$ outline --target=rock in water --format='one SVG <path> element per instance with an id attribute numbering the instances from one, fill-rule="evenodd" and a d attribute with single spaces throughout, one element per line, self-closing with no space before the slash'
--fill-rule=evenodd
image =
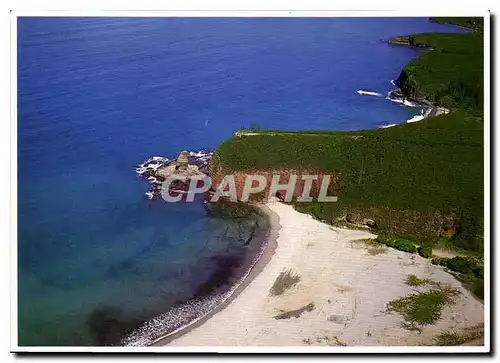
<path id="1" fill-rule="evenodd" d="M 161 185 L 168 175 L 179 172 L 189 175 L 195 175 L 206 174 L 209 162 L 212 158 L 213 152 L 206 150 L 199 150 L 197 151 L 183 151 L 178 158 L 172 159 L 160 156 L 152 156 L 142 163 L 136 164 L 136 173 L 143 178 L 147 179 L 152 186 L 150 190 L 145 194 L 149 199 L 153 199 L 161 193 Z M 186 188 L 182 188 L 178 188 L 180 192 Z"/>

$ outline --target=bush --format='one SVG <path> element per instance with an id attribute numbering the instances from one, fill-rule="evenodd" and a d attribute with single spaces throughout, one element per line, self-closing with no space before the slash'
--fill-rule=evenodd
<path id="1" fill-rule="evenodd" d="M 420 256 L 425 258 L 429 258 L 432 257 L 432 246 L 428 245 L 426 245 L 418 247 L 417 251 Z"/>
<path id="2" fill-rule="evenodd" d="M 441 261 L 445 259 L 443 258 L 433 258 L 431 261 L 432 264 L 435 265 L 441 265 Z"/>
<path id="3" fill-rule="evenodd" d="M 484 324 L 478 324 L 478 325 L 467 327 L 461 330 L 456 330 L 444 331 L 435 337 L 434 338 L 435 344 L 439 346 L 453 346 L 462 345 L 473 340 L 478 339 L 484 336 Z"/>
<path id="4" fill-rule="evenodd" d="M 474 267 L 472 270 L 473 273 L 476 278 L 483 279 L 484 277 L 484 268 L 482 267 L 476 266 L 478 267 Z"/>
<path id="5" fill-rule="evenodd" d="M 383 244 L 389 247 L 394 247 L 394 238 L 384 235 L 378 235 L 376 239 L 377 242 L 381 244 Z"/>
<path id="6" fill-rule="evenodd" d="M 474 294 L 475 295 L 481 299 L 484 299 L 484 280 L 478 278 L 473 281 L 473 288 L 472 290 Z"/>
<path id="7" fill-rule="evenodd" d="M 417 250 L 415 246 L 411 241 L 403 239 L 398 239 L 394 241 L 394 248 L 398 250 L 411 253 L 415 253 Z"/>
<path id="8" fill-rule="evenodd" d="M 445 267 L 452 271 L 457 272 L 464 274 L 471 274 L 478 278 L 482 279 L 484 275 L 484 271 L 483 267 L 478 265 L 478 264 L 474 259 L 465 257 L 454 257 L 452 258 L 437 258 L 432 260 L 432 264 L 440 265 Z"/>
<path id="9" fill-rule="evenodd" d="M 445 260 L 441 263 L 449 269 L 453 271 L 461 273 L 466 274 L 469 272 L 469 265 L 468 261 L 464 258 L 460 257 L 453 257 L 453 258 Z"/>
<path id="10" fill-rule="evenodd" d="M 475 259 L 468 257 L 455 257 L 451 258 L 436 258 L 432 260 L 432 263 L 436 265 L 440 265 L 445 267 L 452 271 L 467 275 L 473 278 L 482 280 L 484 277 L 484 267 L 479 264 Z"/>
<path id="11" fill-rule="evenodd" d="M 448 289 L 434 289 L 429 291 L 416 294 L 411 294 L 396 300 L 390 301 L 387 305 L 389 313 L 394 311 L 402 315 L 407 323 L 419 325 L 433 324 L 440 318 L 441 312 L 445 304 L 453 303 L 454 297 L 458 294 L 458 290 Z"/>
<path id="12" fill-rule="evenodd" d="M 475 259 L 468 257 L 454 257 L 452 258 L 436 258 L 432 259 L 431 264 L 443 266 L 452 271 L 459 273 L 459 274 L 454 276 L 461 282 L 480 299 L 484 299 L 484 268 L 478 264 L 478 263 Z"/>
<path id="13" fill-rule="evenodd" d="M 406 284 L 410 286 L 419 286 L 428 284 L 432 283 L 435 284 L 434 282 L 428 279 L 422 279 L 417 277 L 416 275 L 411 274 L 407 276 Z"/>

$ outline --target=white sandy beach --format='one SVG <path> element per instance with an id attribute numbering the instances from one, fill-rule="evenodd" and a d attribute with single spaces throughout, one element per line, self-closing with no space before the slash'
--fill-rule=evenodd
<path id="1" fill-rule="evenodd" d="M 290 206 L 274 202 L 266 204 L 268 208 L 279 217 L 279 228 L 276 251 L 270 260 L 241 293 L 234 298 L 225 308 L 215 314 L 204 323 L 169 343 L 168 346 L 295 346 L 341 344 L 359 346 L 430 345 L 435 335 L 445 330 L 469 327 L 483 322 L 484 306 L 451 275 L 445 272 L 442 267 L 432 265 L 430 261 L 419 256 L 391 249 L 379 254 L 370 253 L 366 244 L 356 240 L 376 237 L 370 232 L 335 228 L 296 211 Z M 400 316 L 387 313 L 386 308 L 388 302 L 414 292 L 416 288 L 406 285 L 405 280 L 409 274 L 451 285 L 460 291 L 453 305 L 444 306 L 440 319 L 433 325 L 425 326 L 421 333 L 404 329 L 401 325 L 403 321 Z M 300 276 L 299 283 L 278 296 L 270 296 L 269 290 L 280 273 L 285 270 L 291 270 Z M 273 317 L 283 312 L 298 309 L 311 303 L 315 304 L 313 310 L 304 312 L 298 317 L 278 320 Z"/>

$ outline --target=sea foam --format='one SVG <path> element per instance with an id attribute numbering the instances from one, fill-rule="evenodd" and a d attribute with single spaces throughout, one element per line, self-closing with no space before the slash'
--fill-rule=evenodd
<path id="1" fill-rule="evenodd" d="M 360 95 L 367 95 L 381 97 L 382 95 L 382 94 L 375 92 L 371 91 L 359 90 L 356 92 Z"/>

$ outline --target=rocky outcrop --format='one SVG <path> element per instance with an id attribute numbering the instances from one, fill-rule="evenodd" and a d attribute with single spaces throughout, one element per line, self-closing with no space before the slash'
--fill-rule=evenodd
<path id="1" fill-rule="evenodd" d="M 154 156 L 141 163 L 136 165 L 136 173 L 141 177 L 146 179 L 151 185 L 151 189 L 144 194 L 150 199 L 154 199 L 159 197 L 161 193 L 162 184 L 166 179 L 174 173 L 185 176 L 185 181 L 177 180 L 171 183 L 171 191 L 176 192 L 185 192 L 188 186 L 190 177 L 206 174 L 208 170 L 208 165 L 214 152 L 203 150 L 181 153 L 183 162 L 187 165 L 182 165 L 182 170 L 178 170 L 176 166 L 180 159 L 171 159 L 167 157 L 158 156 Z"/>
<path id="2" fill-rule="evenodd" d="M 398 45 L 402 45 L 412 47 L 429 50 L 433 49 L 424 43 L 421 43 L 417 41 L 416 41 L 415 37 L 410 35 L 411 36 L 398 36 L 393 38 L 388 41 L 389 44 Z"/>

